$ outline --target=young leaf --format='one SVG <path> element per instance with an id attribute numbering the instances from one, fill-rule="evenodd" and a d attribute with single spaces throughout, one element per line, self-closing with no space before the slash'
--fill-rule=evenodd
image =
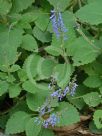
<path id="1" fill-rule="evenodd" d="M 9 88 L 9 97 L 12 98 L 16 97 L 20 94 L 21 90 L 21 87 L 19 85 L 15 84 L 14 85 L 10 85 Z"/>
<path id="2" fill-rule="evenodd" d="M 95 124 L 98 129 L 102 129 L 102 110 L 96 110 L 93 116 L 93 119 Z"/>
<path id="3" fill-rule="evenodd" d="M 6 81 L 4 81 L 0 80 L 0 96 L 1 96 L 7 92 L 9 85 Z"/>
<path id="4" fill-rule="evenodd" d="M 27 113 L 22 111 L 17 111 L 19 112 L 16 112 L 11 116 L 7 122 L 6 127 L 6 134 L 14 134 L 24 132 L 26 123 L 27 123 L 30 117 L 28 113 L 27 115 Z"/>
<path id="5" fill-rule="evenodd" d="M 35 92 L 39 90 L 35 87 L 35 85 L 29 81 L 25 81 L 22 85 L 22 86 L 24 90 L 33 94 L 37 93 Z"/>

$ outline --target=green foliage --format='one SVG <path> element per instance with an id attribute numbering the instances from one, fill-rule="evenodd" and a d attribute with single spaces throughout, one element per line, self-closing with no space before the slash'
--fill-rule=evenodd
<path id="1" fill-rule="evenodd" d="M 0 15 L 6 15 L 10 10 L 12 6 L 11 0 L 10 1 L 6 0 L 0 0 Z"/>
<path id="2" fill-rule="evenodd" d="M 83 98 L 86 104 L 88 104 L 91 108 L 91 106 L 94 107 L 95 107 L 100 104 L 101 100 L 99 93 L 95 92 L 90 92 L 92 93 L 89 93 L 83 96 Z"/>
<path id="3" fill-rule="evenodd" d="M 75 123 L 80 123 L 80 116 L 87 115 L 92 108 L 91 119 L 93 114 L 93 119 L 89 125 L 89 130 L 93 133 L 102 134 L 102 97 L 102 7 L 101 9 L 102 0 L 74 0 L 26 0 L 0 0 L 0 128 L 5 129 L 7 134 L 26 133 L 27 136 L 53 136 L 55 135 L 51 129 L 51 125 L 49 125 L 47 129 L 43 127 L 43 123 L 54 114 L 59 117 L 59 121 L 54 127 L 58 127 L 69 126 Z M 57 37 L 55 31 L 57 31 L 55 26 L 57 23 L 58 31 L 61 37 Z M 54 22 L 54 16 L 51 10 L 55 11 L 56 20 L 59 23 Z M 58 91 L 59 89 L 59 94 L 56 96 L 52 96 Z M 42 109 L 45 108 L 44 115 Z M 39 121 L 35 121 L 37 117 Z M 66 93 L 66 88 L 69 89 Z M 62 16 L 61 20 L 60 12 Z M 65 27 L 67 30 L 65 33 Z"/>
<path id="4" fill-rule="evenodd" d="M 32 3 L 36 1 L 34 0 L 21 0 L 23 1 L 17 0 L 15 0 L 13 1 L 12 12 L 17 12 L 15 13 L 21 12 L 26 9 L 30 6 L 31 6 Z"/>
<path id="5" fill-rule="evenodd" d="M 96 110 L 94 114 L 93 119 L 95 123 L 95 125 L 96 125 L 98 129 L 102 129 L 102 110 Z"/>
<path id="6" fill-rule="evenodd" d="M 32 51 L 36 50 L 37 52 L 37 48 L 38 49 L 36 40 L 33 38 L 34 37 L 29 34 L 27 34 L 23 36 L 22 45 L 21 47 L 25 49 L 25 50 Z"/>
<path id="7" fill-rule="evenodd" d="M 5 93 L 7 92 L 9 86 L 7 82 L 5 81 L 1 81 L 0 79 L 0 96 L 1 96 Z"/>
<path id="8" fill-rule="evenodd" d="M 77 109 L 73 106 L 68 103 L 63 102 L 63 104 L 62 102 L 58 109 L 60 118 L 60 121 L 59 126 L 64 126 L 71 125 L 80 121 L 80 119 Z"/>
<path id="9" fill-rule="evenodd" d="M 20 111 L 15 113 L 14 113 L 7 122 L 6 127 L 6 133 L 9 134 L 14 134 L 22 132 L 25 130 L 25 126 L 29 119 L 29 114 L 25 113 L 27 112 Z"/>
<path id="10" fill-rule="evenodd" d="M 83 7 L 79 10 L 76 12 L 76 15 L 81 21 L 92 24 L 93 25 L 97 25 L 102 23 L 102 17 L 101 19 L 102 13 L 102 9 L 100 5 L 102 4 L 102 1 L 100 0 L 90 3 L 87 5 Z"/>
<path id="11" fill-rule="evenodd" d="M 35 123 L 34 122 L 36 118 L 32 118 L 27 122 L 26 127 L 26 135 L 29 136 L 38 136 L 39 133 L 41 129 L 41 125 L 38 125 Z"/>

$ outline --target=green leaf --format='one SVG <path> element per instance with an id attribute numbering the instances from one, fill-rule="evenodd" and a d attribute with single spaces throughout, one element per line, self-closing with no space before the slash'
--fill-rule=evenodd
<path id="1" fill-rule="evenodd" d="M 56 0 L 48 0 L 50 4 L 54 6 L 54 8 L 59 10 L 60 11 L 64 11 L 69 5 L 70 0 L 63 0 L 65 1 L 61 0 L 60 1 Z"/>
<path id="2" fill-rule="evenodd" d="M 48 52 L 46 53 L 48 53 L 54 56 L 58 56 L 64 53 L 63 52 L 60 48 L 59 48 L 55 46 L 49 46 L 44 49 Z"/>
<path id="3" fill-rule="evenodd" d="M 53 67 L 54 69 L 55 64 L 54 60 L 49 59 L 45 58 L 47 59 L 41 58 L 38 63 L 37 67 L 37 71 L 40 81 L 42 79 L 46 79 L 50 78 L 53 72 Z"/>
<path id="4" fill-rule="evenodd" d="M 100 53 L 100 51 L 95 48 L 91 45 L 84 39 L 82 38 L 84 37 L 79 37 L 81 38 L 78 38 L 73 42 L 67 46 L 67 52 L 68 56 L 72 56 L 72 58 L 74 62 L 74 66 L 78 66 L 86 64 L 93 62 Z"/>
<path id="5" fill-rule="evenodd" d="M 100 87 L 102 85 L 102 81 L 100 77 L 96 75 L 91 75 L 93 76 L 89 76 L 89 77 L 85 79 L 84 84 L 85 85 L 88 87 L 93 88 Z"/>
<path id="6" fill-rule="evenodd" d="M 0 32 L 0 69 L 4 71 L 4 72 L 8 72 L 9 70 L 9 65 L 14 64 L 14 63 L 17 59 L 18 58 L 17 49 L 20 45 L 22 41 L 22 35 L 23 31 L 19 29 L 16 29 L 10 30 L 6 28 L 4 28 L 3 31 Z"/>
<path id="7" fill-rule="evenodd" d="M 21 90 L 21 87 L 19 85 L 15 84 L 14 85 L 10 85 L 9 88 L 9 97 L 12 98 L 16 97 L 20 94 Z"/>
<path id="8" fill-rule="evenodd" d="M 95 124 L 98 129 L 102 129 L 102 110 L 96 110 L 93 116 L 93 119 Z"/>
<path id="9" fill-rule="evenodd" d="M 51 40 L 51 34 L 49 32 L 45 31 L 41 31 L 39 28 L 35 26 L 33 30 L 33 34 L 35 37 L 36 38 L 40 41 L 44 43 L 46 42 L 50 42 Z"/>
<path id="10" fill-rule="evenodd" d="M 1 96 L 7 92 L 9 85 L 6 81 L 1 81 L 0 79 L 0 96 Z"/>
<path id="11" fill-rule="evenodd" d="M 54 75 L 54 77 L 56 77 L 57 82 L 58 86 L 63 87 L 64 87 L 69 83 L 71 74 L 72 74 L 72 68 L 71 64 L 57 64 L 54 69 L 54 73 L 53 71 Z"/>
<path id="12" fill-rule="evenodd" d="M 87 94 L 83 96 L 83 98 L 86 104 L 87 104 L 91 107 L 95 107 L 99 105 L 101 101 L 101 99 L 98 93 L 96 92 L 90 92 L 92 93 L 87 93 Z"/>
<path id="13" fill-rule="evenodd" d="M 52 130 L 43 128 L 42 129 L 39 135 L 37 136 L 55 136 L 54 132 Z"/>
<path id="14" fill-rule="evenodd" d="M 36 1 L 34 0 L 13 0 L 13 1 L 12 5 L 13 4 L 12 8 L 12 12 L 17 12 L 15 13 L 21 12 L 26 9 L 30 6 L 32 6 L 30 5 Z"/>
<path id="15" fill-rule="evenodd" d="M 25 66 L 23 66 L 26 73 L 29 79 L 33 79 L 31 78 L 36 77 L 38 72 L 37 73 L 37 68 L 40 60 L 41 58 L 41 56 L 34 54 L 31 55 L 30 54 L 26 60 L 25 59 L 24 65 Z"/>
<path id="16" fill-rule="evenodd" d="M 14 72 L 19 70 L 20 68 L 20 66 L 16 64 L 15 64 L 11 66 L 10 71 L 10 72 Z"/>
<path id="17" fill-rule="evenodd" d="M 101 0 L 97 0 L 99 1 L 93 2 L 87 5 L 80 8 L 76 13 L 76 15 L 81 21 L 89 23 L 93 25 L 97 25 L 101 23 L 102 23 L 102 7 L 101 9 L 102 1 Z"/>
<path id="18" fill-rule="evenodd" d="M 27 104 L 30 110 L 31 108 L 32 111 L 36 111 L 38 108 L 39 107 L 44 103 L 48 94 L 48 91 L 46 90 L 42 90 L 42 87 L 41 89 L 39 88 L 38 88 L 36 93 L 34 94 L 32 94 L 28 93 L 27 95 L 27 99 L 26 97 Z"/>
<path id="19" fill-rule="evenodd" d="M 26 123 L 27 123 L 30 117 L 28 113 L 27 115 L 27 113 L 22 111 L 17 111 L 19 112 L 14 113 L 9 119 L 6 125 L 6 134 L 14 134 L 24 132 Z"/>
<path id="20" fill-rule="evenodd" d="M 37 92 L 35 91 L 39 91 L 38 90 L 35 86 L 34 84 L 29 81 L 25 81 L 22 85 L 23 89 L 26 90 L 26 91 L 31 93 L 34 94 Z"/>
<path id="21" fill-rule="evenodd" d="M 41 11 L 40 11 L 38 15 L 37 13 L 38 17 L 35 22 L 36 26 L 42 30 L 43 31 L 45 31 L 47 29 L 49 21 L 49 17 L 45 12 Z"/>
<path id="22" fill-rule="evenodd" d="M 92 133 L 97 134 L 102 134 L 102 129 L 98 129 L 94 123 L 93 120 L 91 123 L 90 121 L 89 128 L 89 129 Z"/>
<path id="23" fill-rule="evenodd" d="M 66 126 L 71 125 L 80 121 L 80 117 L 78 112 L 76 108 L 70 104 L 65 102 L 61 103 L 58 109 L 58 110 L 60 114 L 59 119 L 60 117 L 59 121 L 60 120 L 59 126 Z"/>
<path id="24" fill-rule="evenodd" d="M 10 10 L 12 6 L 11 0 L 10 1 L 6 0 L 0 0 L 0 15 L 6 15 Z"/>
<path id="25" fill-rule="evenodd" d="M 41 124 L 38 124 L 34 122 L 36 120 L 35 116 L 34 118 L 32 118 L 27 122 L 26 127 L 26 135 L 29 136 L 38 136 L 39 132 L 40 134 L 41 128 Z"/>
<path id="26" fill-rule="evenodd" d="M 23 39 L 21 47 L 25 49 L 25 50 L 32 51 L 36 50 L 37 52 L 38 48 L 37 43 L 33 36 L 29 34 L 27 34 L 23 36 Z"/>
<path id="27" fill-rule="evenodd" d="M 25 70 L 24 69 L 20 69 L 18 72 L 18 76 L 21 82 L 25 82 L 23 81 L 27 80 L 28 76 L 27 78 L 27 74 Z"/>

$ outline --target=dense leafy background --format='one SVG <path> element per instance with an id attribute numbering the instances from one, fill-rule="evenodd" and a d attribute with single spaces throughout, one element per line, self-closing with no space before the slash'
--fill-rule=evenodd
<path id="1" fill-rule="evenodd" d="M 72 77 L 73 75 L 77 75 L 77 81 L 78 87 L 75 96 L 71 97 L 67 96 L 65 100 L 59 104 L 56 100 L 51 103 L 51 106 L 54 107 L 54 111 L 61 113 L 60 122 L 57 126 L 66 126 L 71 125 L 74 123 L 80 122 L 80 115 L 91 115 L 90 121 L 88 122 L 89 128 L 92 133 L 101 134 L 102 132 L 102 5 L 102 0 L 0 0 L 0 128 L 5 129 L 6 134 L 13 134 L 20 133 L 25 131 L 27 136 L 55 136 L 52 130 L 42 128 L 41 125 L 34 124 L 35 117 L 38 115 L 37 109 L 44 103 L 46 98 L 49 94 L 48 84 L 50 83 L 50 78 L 53 74 L 58 77 L 57 84 L 62 88 L 66 86 Z M 50 19 L 50 12 L 53 8 L 58 10 L 62 12 L 63 19 L 68 31 L 66 35 L 68 38 L 63 44 L 63 50 L 62 48 L 62 43 L 61 39 L 58 40 L 53 32 L 52 25 Z M 64 48 L 65 52 L 63 53 Z"/>

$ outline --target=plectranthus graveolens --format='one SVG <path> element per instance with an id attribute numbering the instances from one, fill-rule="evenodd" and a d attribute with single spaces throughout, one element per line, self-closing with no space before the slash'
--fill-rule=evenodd
<path id="1" fill-rule="evenodd" d="M 56 10 L 51 10 L 51 14 L 50 18 L 52 23 L 53 30 L 57 37 L 57 38 L 61 38 L 59 37 L 63 36 L 63 39 L 66 40 L 67 38 L 65 34 L 66 31 L 67 33 L 67 30 L 64 24 L 61 13 L 59 12 L 54 11 Z"/>
<path id="2" fill-rule="evenodd" d="M 43 121 L 43 127 L 47 128 L 51 126 L 51 127 L 55 127 L 56 125 L 59 121 L 59 117 L 55 114 L 53 114 L 55 113 L 51 114 L 49 118 Z"/>

